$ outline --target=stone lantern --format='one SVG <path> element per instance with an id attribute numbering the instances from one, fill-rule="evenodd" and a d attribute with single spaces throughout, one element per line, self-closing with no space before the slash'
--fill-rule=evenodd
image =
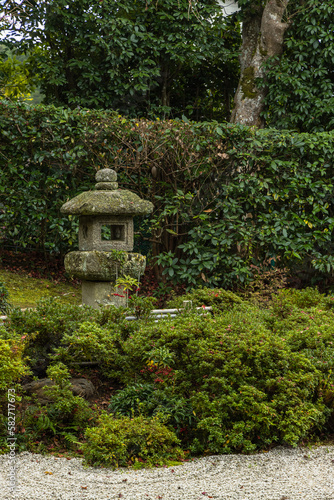
<path id="1" fill-rule="evenodd" d="M 145 215 L 152 212 L 154 206 L 151 202 L 143 200 L 135 194 L 127 190 L 118 189 L 117 176 L 115 171 L 107 168 L 97 171 L 95 190 L 82 193 L 64 204 L 61 208 L 62 214 L 79 216 L 79 251 L 74 251 L 67 254 L 64 262 L 66 271 L 72 275 L 82 280 L 82 303 L 96 308 L 100 306 L 113 304 L 118 306 L 126 304 L 124 290 L 116 286 L 116 282 L 119 277 L 130 276 L 139 280 L 146 267 L 146 258 L 140 254 L 132 252 L 134 243 L 133 217 L 137 215 Z"/>

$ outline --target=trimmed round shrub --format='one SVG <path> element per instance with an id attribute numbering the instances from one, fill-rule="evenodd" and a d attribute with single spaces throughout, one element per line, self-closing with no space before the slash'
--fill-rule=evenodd
<path id="1" fill-rule="evenodd" d="M 103 465 L 116 468 L 129 466 L 144 467 L 161 466 L 184 458 L 184 452 L 178 447 L 179 441 L 174 433 L 165 426 L 157 417 L 150 419 L 140 416 L 131 418 L 124 416 L 116 419 L 113 414 L 103 414 L 100 418 L 98 426 L 86 429 L 85 436 L 87 440 L 82 446 L 86 463 L 92 465 Z"/>

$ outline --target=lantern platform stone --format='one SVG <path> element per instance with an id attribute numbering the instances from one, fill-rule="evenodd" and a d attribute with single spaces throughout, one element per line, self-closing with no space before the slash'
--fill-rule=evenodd
<path id="1" fill-rule="evenodd" d="M 144 274 L 146 263 L 146 258 L 140 254 L 136 253 L 120 252 L 107 252 L 92 250 L 94 251 L 76 251 L 68 253 L 65 257 L 64 265 L 68 273 L 82 280 L 95 281 L 116 281 L 118 276 L 122 276 L 129 275 L 136 278 Z"/>
<path id="2" fill-rule="evenodd" d="M 154 206 L 151 202 L 143 200 L 134 193 L 127 190 L 118 189 L 117 174 L 113 169 L 102 169 L 97 172 L 95 190 L 82 193 L 65 203 L 60 209 L 63 214 L 79 216 L 79 251 L 71 252 L 65 256 L 65 269 L 72 275 L 82 280 L 82 300 L 84 304 L 97 308 L 101 305 L 113 304 L 118 306 L 127 304 L 123 287 L 116 287 L 117 278 L 127 276 L 138 279 L 144 272 L 146 265 L 146 258 L 139 253 L 132 253 L 134 242 L 133 217 L 137 215 L 145 215 L 152 212 Z"/>

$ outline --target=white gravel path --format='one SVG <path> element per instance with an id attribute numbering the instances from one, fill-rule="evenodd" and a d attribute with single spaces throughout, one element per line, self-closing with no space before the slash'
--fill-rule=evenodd
<path id="1" fill-rule="evenodd" d="M 24 452 L 16 456 L 17 478 L 16 494 L 11 493 L 9 487 L 9 473 L 10 463 L 8 455 L 0 455 L 0 500 L 112 500 L 121 498 L 125 500 L 202 500 L 208 498 L 223 500 L 334 500 L 334 445 L 310 449 L 278 447 L 269 452 L 255 455 L 231 455 L 209 456 L 174 467 L 137 471 L 90 468 L 83 467 L 81 459 L 56 458 L 52 456 L 43 456 Z"/>

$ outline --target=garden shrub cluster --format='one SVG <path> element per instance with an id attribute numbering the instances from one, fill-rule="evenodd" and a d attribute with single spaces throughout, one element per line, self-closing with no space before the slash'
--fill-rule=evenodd
<path id="1" fill-rule="evenodd" d="M 96 421 L 95 413 L 86 400 L 79 396 L 74 396 L 70 388 L 69 380 L 71 376 L 67 367 L 60 362 L 47 368 L 47 375 L 54 382 L 53 386 L 44 388 L 44 396 L 48 399 L 47 403 L 41 404 L 38 399 L 33 396 L 28 397 L 21 391 L 18 382 L 18 373 L 16 379 L 16 406 L 15 410 L 16 444 L 18 451 L 28 450 L 34 452 L 44 452 L 48 449 L 50 451 L 58 446 L 63 446 L 68 449 L 73 449 L 80 444 L 79 439 L 83 438 L 85 429 Z M 8 451 L 6 410 L 7 402 L 4 396 L 4 410 L 0 423 L 0 449 L 4 452 Z M 26 365 L 24 374 L 29 373 Z M 6 389 L 10 386 L 7 381 Z"/>
<path id="2" fill-rule="evenodd" d="M 149 466 L 183 458 L 180 448 L 194 455 L 238 452 L 247 453 L 281 444 L 295 445 L 312 437 L 331 433 L 334 429 L 334 296 L 326 296 L 315 289 L 279 291 L 265 307 L 259 307 L 226 290 L 202 288 L 191 292 L 181 299 L 192 300 L 192 308 L 175 317 L 156 322 L 148 317 L 142 320 L 129 321 L 124 318 L 129 311 L 112 307 L 100 311 L 72 306 L 61 314 L 63 329 L 49 330 L 51 337 L 57 332 L 57 342 L 49 352 L 47 374 L 56 380 L 57 385 L 49 390 L 54 399 L 46 408 L 32 405 L 21 423 L 39 436 L 43 432 L 52 437 L 55 430 L 74 444 L 81 442 L 87 462 L 115 466 L 135 464 Z M 97 422 L 85 401 L 70 394 L 68 383 L 69 371 L 89 360 L 98 361 L 99 376 L 121 387 L 111 398 L 107 414 L 102 414 Z M 6 344 L 24 336 L 22 357 L 33 351 L 39 357 L 38 332 L 47 307 L 49 319 L 59 313 L 57 301 L 43 301 L 36 311 L 12 312 L 5 329 L 0 333 Z M 197 310 L 198 305 L 212 305 L 213 313 L 207 314 L 203 309 Z M 16 379 L 24 373 L 17 372 Z"/>
<path id="3" fill-rule="evenodd" d="M 291 131 L 257 130 L 227 123 L 207 122 L 200 123 L 177 120 L 155 121 L 126 119 L 114 112 L 79 109 L 72 110 L 61 108 L 10 104 L 2 101 L 0 105 L 0 126 L 1 134 L 0 155 L 3 165 L 0 171 L 1 182 L 2 224 L 6 229 L 6 244 L 32 247 L 48 253 L 55 252 L 63 254 L 77 244 L 77 220 L 62 217 L 59 208 L 66 200 L 94 185 L 94 172 L 103 166 L 117 169 L 121 187 L 130 189 L 153 202 L 155 209 L 152 216 L 136 221 L 137 245 L 149 252 L 158 274 L 164 273 L 171 281 L 187 283 L 188 288 L 200 285 L 229 288 L 254 279 L 254 267 L 283 267 L 299 273 L 300 279 L 314 283 L 333 269 L 333 252 L 332 233 L 334 222 L 332 205 L 334 152 L 333 133 L 303 134 Z"/>
<path id="4" fill-rule="evenodd" d="M 25 355 L 29 357 L 29 363 L 35 375 L 44 375 L 49 364 L 50 356 L 59 344 L 62 338 L 65 333 L 69 334 L 77 329 L 87 319 L 94 320 L 98 320 L 99 314 L 93 310 L 59 303 L 53 299 L 44 299 L 40 301 L 35 309 L 22 310 L 18 308 L 13 309 L 6 323 L 6 331 L 23 342 Z"/>
<path id="5" fill-rule="evenodd" d="M 39 301 L 35 309 L 22 310 L 14 307 L 6 321 L 6 328 L 0 330 L 0 338 L 14 338 L 23 342 L 24 348 L 23 352 L 29 359 L 29 364 L 35 375 L 44 376 L 47 368 L 58 347 L 64 344 L 70 346 L 74 338 L 73 347 L 68 359 L 75 363 L 76 357 L 73 350 L 77 350 L 81 356 L 93 357 L 100 352 L 101 356 L 107 354 L 102 341 L 103 339 L 110 348 L 110 338 L 106 329 L 110 324 L 115 328 L 118 322 L 125 325 L 124 329 L 131 328 L 130 322 L 125 322 L 124 309 L 108 308 L 97 310 L 89 307 L 64 304 L 55 298 L 47 298 Z M 85 345 L 85 338 L 88 339 Z"/>

